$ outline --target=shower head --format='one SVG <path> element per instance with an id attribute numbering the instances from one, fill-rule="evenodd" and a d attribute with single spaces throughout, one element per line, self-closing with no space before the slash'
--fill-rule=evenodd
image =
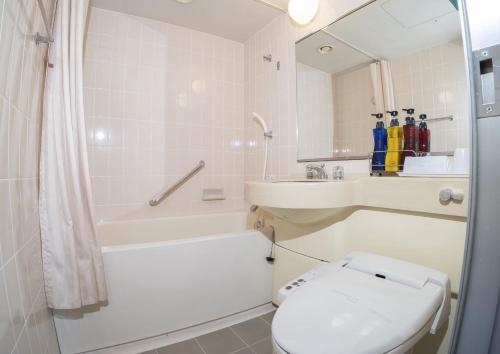
<path id="1" fill-rule="evenodd" d="M 258 113 L 254 112 L 251 114 L 253 115 L 253 119 L 260 125 L 264 132 L 265 133 L 269 132 L 268 131 L 268 128 L 266 123 L 264 120 Z"/>
<path id="2" fill-rule="evenodd" d="M 252 116 L 253 114 L 253 120 L 257 122 L 261 127 L 263 131 L 263 134 L 265 142 L 264 158 L 263 175 L 263 180 L 267 180 L 267 176 L 268 154 L 268 146 L 270 141 L 273 137 L 273 135 L 272 131 L 269 131 L 266 123 L 262 117 L 257 113 L 253 111 Z"/>

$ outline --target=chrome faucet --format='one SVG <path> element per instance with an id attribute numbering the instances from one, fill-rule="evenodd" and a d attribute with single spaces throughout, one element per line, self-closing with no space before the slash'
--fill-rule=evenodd
<path id="1" fill-rule="evenodd" d="M 325 164 L 317 165 L 319 164 L 310 164 L 306 165 L 306 175 L 307 179 L 328 179 L 328 175 L 325 169 Z"/>
<path id="2" fill-rule="evenodd" d="M 335 166 L 333 172 L 333 179 L 336 180 L 341 181 L 339 180 L 344 180 L 344 168 L 341 166 Z"/>

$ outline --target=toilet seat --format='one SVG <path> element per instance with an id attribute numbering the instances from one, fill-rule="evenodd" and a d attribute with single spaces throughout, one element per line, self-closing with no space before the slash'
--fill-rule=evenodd
<path id="1" fill-rule="evenodd" d="M 407 351 L 432 328 L 438 314 L 446 302 L 446 282 L 442 283 L 421 275 L 428 269 L 419 266 L 408 268 L 409 263 L 403 262 L 403 268 L 397 263 L 387 265 L 383 257 L 357 253 L 348 260 L 322 267 L 320 275 L 303 286 L 287 298 L 278 309 L 274 317 L 272 327 L 274 345 L 277 353 L 290 354 L 366 354 L 403 353 Z M 370 264 L 375 264 L 376 273 L 368 271 Z M 389 271 L 394 265 L 397 269 L 394 274 Z M 378 273 L 381 269 L 389 276 L 385 276 Z M 360 260 L 367 259 L 368 263 Z"/>

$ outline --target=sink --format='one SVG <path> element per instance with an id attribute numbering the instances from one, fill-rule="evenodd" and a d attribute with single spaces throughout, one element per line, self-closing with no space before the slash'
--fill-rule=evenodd
<path id="1" fill-rule="evenodd" d="M 347 208 L 333 208 L 311 209 L 289 208 L 278 208 L 265 206 L 261 206 L 261 209 L 268 212 L 278 218 L 295 224 L 315 224 L 331 218 L 336 215 L 342 214 Z"/>
<path id="2" fill-rule="evenodd" d="M 337 214 L 344 212 L 346 208 L 356 204 L 354 190 L 355 180 L 345 180 L 341 182 L 330 179 L 317 179 L 293 178 L 285 180 L 279 180 L 271 182 L 247 182 L 245 187 L 246 199 L 252 204 L 258 205 L 262 209 L 280 219 L 297 224 L 305 224 L 318 223 L 331 218 Z"/>
<path id="3" fill-rule="evenodd" d="M 245 199 L 249 204 L 256 205 L 278 218 L 297 224 L 319 223 L 351 208 L 365 207 L 370 208 L 382 208 L 465 217 L 467 213 L 467 202 L 443 204 L 439 202 L 438 193 L 444 188 L 458 188 L 468 192 L 468 180 L 464 178 L 442 179 L 402 177 L 398 178 L 380 178 L 361 175 L 351 175 L 341 181 L 321 179 L 307 179 L 298 176 L 285 180 L 271 181 L 249 181 L 245 183 Z"/>

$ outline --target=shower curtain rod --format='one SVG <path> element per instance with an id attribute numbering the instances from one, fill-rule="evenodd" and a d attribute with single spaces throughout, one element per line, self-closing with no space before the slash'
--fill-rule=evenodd
<path id="1" fill-rule="evenodd" d="M 45 43 L 49 44 L 53 42 L 54 41 L 47 17 L 47 13 L 45 9 L 45 7 L 43 3 L 43 0 L 37 0 L 38 6 L 40 10 L 44 24 L 44 26 L 46 30 L 47 36 L 43 36 L 39 33 L 37 32 L 35 36 L 35 41 L 38 46 L 41 43 Z"/>

